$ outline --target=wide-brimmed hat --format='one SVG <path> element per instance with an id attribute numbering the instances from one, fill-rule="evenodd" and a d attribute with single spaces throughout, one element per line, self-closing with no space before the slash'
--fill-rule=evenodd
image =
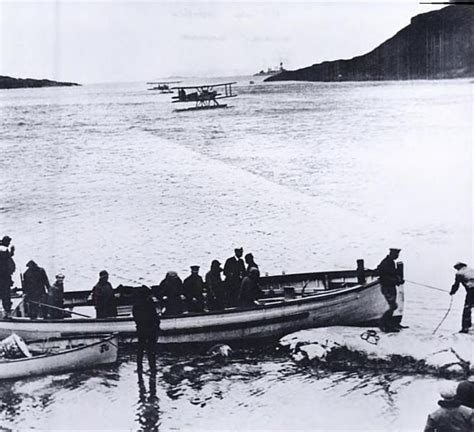
<path id="1" fill-rule="evenodd" d="M 401 250 L 400 248 L 390 248 L 389 251 L 391 252 L 395 252 L 399 253 Z"/>
<path id="2" fill-rule="evenodd" d="M 61 273 L 60 273 L 56 275 L 56 279 L 59 280 L 64 280 L 65 278 L 65 276 Z"/>
<path id="3" fill-rule="evenodd" d="M 462 262 L 457 262 L 453 267 L 456 269 L 461 269 L 459 268 L 465 267 L 468 265 Z"/>

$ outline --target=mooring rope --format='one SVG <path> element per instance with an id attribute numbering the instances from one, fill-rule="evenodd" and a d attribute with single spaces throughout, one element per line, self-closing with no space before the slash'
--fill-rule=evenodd
<path id="1" fill-rule="evenodd" d="M 408 280 L 405 279 L 405 282 L 409 282 L 409 283 L 427 288 L 445 293 L 449 294 L 449 292 L 443 289 L 429 285 L 420 283 L 414 281 Z"/>
<path id="2" fill-rule="evenodd" d="M 438 291 L 448 294 L 450 294 L 451 293 L 447 291 L 440 288 L 429 285 L 416 282 L 415 281 L 405 280 L 405 281 L 415 285 Z M 434 330 L 432 334 L 433 335 L 435 334 L 444 322 L 449 314 L 451 310 L 453 302 L 453 296 L 450 296 L 450 301 L 449 306 L 445 314 L 440 322 Z"/>
<path id="3" fill-rule="evenodd" d="M 453 301 L 453 296 L 451 296 L 450 299 L 450 301 L 448 309 L 441 321 L 435 329 L 432 334 L 433 335 L 434 335 L 443 323 L 449 314 L 451 310 Z"/>

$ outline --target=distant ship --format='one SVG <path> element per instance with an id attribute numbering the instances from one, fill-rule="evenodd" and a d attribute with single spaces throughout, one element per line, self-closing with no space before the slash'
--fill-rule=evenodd
<path id="1" fill-rule="evenodd" d="M 281 61 L 279 67 L 280 68 L 271 69 L 273 68 L 268 68 L 267 71 L 262 70 L 254 75 L 255 76 L 268 76 L 277 74 L 281 72 L 284 72 L 285 70 Z"/>

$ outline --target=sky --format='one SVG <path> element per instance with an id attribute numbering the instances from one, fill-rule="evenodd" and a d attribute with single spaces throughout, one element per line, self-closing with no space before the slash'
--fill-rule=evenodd
<path id="1" fill-rule="evenodd" d="M 195 1 L 17 1 L 0 0 L 0 74 L 18 77 L 45 78 L 85 83 L 141 81 L 178 76 L 198 76 L 207 77 L 246 75 L 283 63 L 286 69 L 295 69 L 323 61 L 350 58 L 368 52 L 409 24 L 412 16 L 442 7 L 420 4 L 416 1 L 305 1 L 273 1 L 233 2 L 224 0 L 211 2 Z"/>

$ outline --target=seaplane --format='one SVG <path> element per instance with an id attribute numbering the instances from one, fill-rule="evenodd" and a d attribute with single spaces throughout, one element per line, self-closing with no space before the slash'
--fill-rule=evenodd
<path id="1" fill-rule="evenodd" d="M 176 109 L 177 112 L 183 111 L 200 110 L 221 108 L 225 108 L 229 105 L 218 102 L 222 99 L 234 97 L 238 95 L 232 92 L 232 85 L 237 83 L 235 82 L 226 82 L 228 83 L 212 84 L 208 84 L 193 86 L 184 86 L 172 87 L 172 90 L 177 90 L 177 96 L 172 96 L 172 103 L 194 103 L 194 105 L 186 108 Z"/>
<path id="2" fill-rule="evenodd" d="M 148 85 L 154 86 L 147 89 L 150 90 L 155 91 L 159 91 L 162 94 L 166 94 L 173 93 L 173 91 L 169 86 L 172 84 L 177 84 L 181 82 L 182 81 L 164 81 L 160 82 L 147 82 L 147 86 Z"/>

